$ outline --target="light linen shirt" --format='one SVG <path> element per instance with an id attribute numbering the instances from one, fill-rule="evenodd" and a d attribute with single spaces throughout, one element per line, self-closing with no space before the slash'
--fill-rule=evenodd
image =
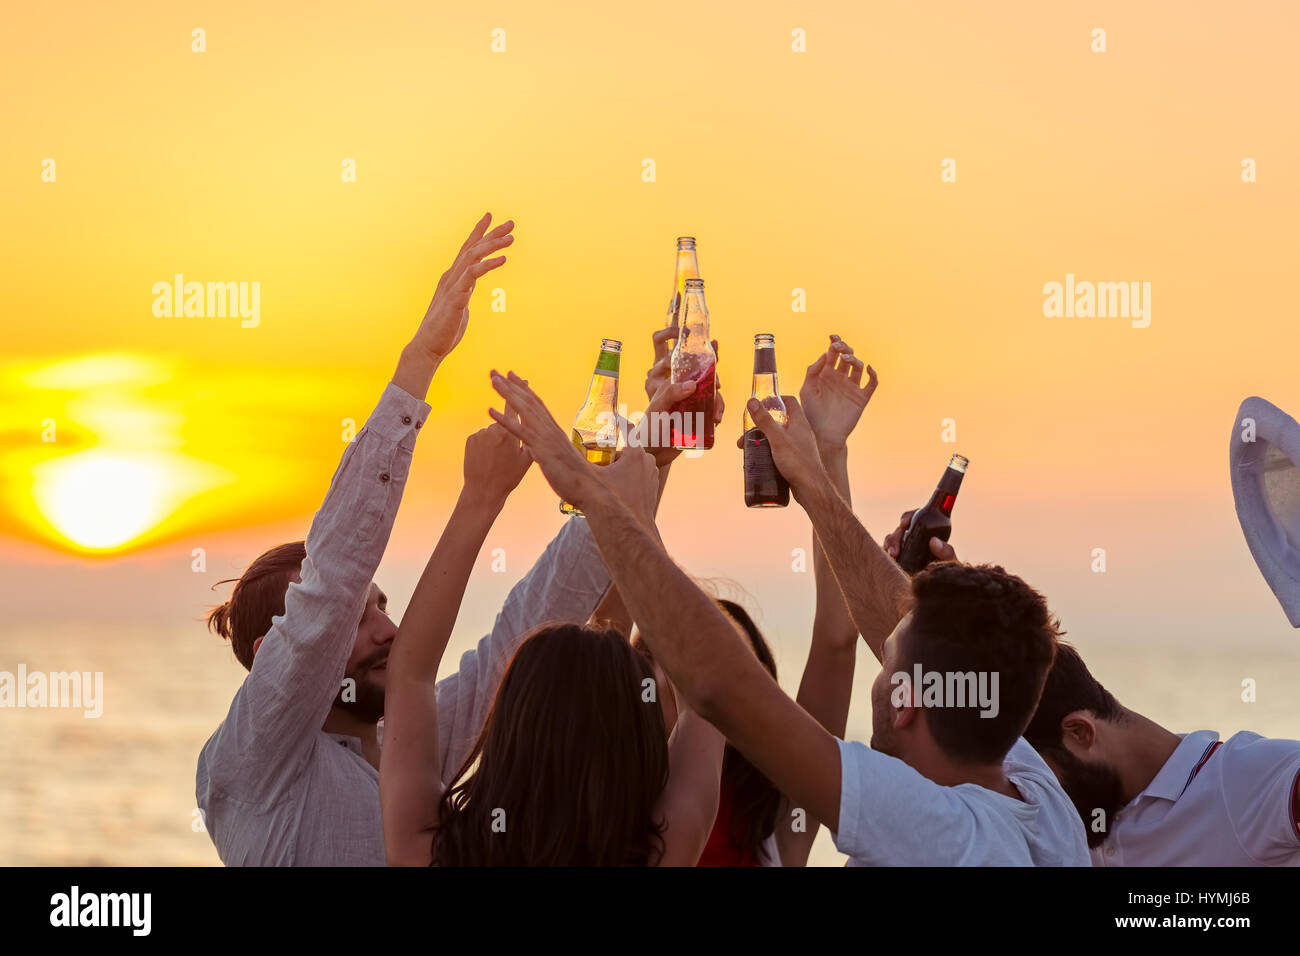
<path id="1" fill-rule="evenodd" d="M 204 746 L 197 762 L 196 795 L 209 835 L 226 865 L 382 865 L 386 863 L 380 813 L 377 770 L 363 758 L 359 739 L 323 732 L 322 727 L 338 695 L 372 580 L 387 543 L 407 477 L 416 437 L 430 407 L 390 383 L 366 424 L 347 448 L 307 537 L 300 582 L 289 586 L 283 615 L 275 617 L 223 723 Z M 459 768 L 480 731 L 506 665 L 524 635 L 545 621 L 584 622 L 609 585 L 609 577 L 583 518 L 569 520 L 526 576 L 511 590 L 490 634 L 462 656 L 458 671 L 437 685 L 442 774 L 446 779 Z"/>
<path id="2" fill-rule="evenodd" d="M 1211 730 L 1188 733 L 1148 785 L 1111 819 L 1107 838 L 1091 852 L 1096 866 L 1300 866 L 1300 830 L 1295 823 L 1294 802 L 1300 782 L 1300 741 L 1266 737 L 1241 731 L 1219 745 L 1219 735 Z"/>
<path id="3" fill-rule="evenodd" d="M 937 784 L 900 759 L 876 751 L 859 742 L 839 741 L 841 760 L 841 799 L 838 832 L 833 834 L 836 848 L 850 856 L 849 866 L 1089 866 L 1089 856 L 1081 817 L 1048 766 L 1026 740 L 1019 738 L 1003 760 L 1003 771 L 1025 799 L 1021 800 L 971 783 L 949 786 Z"/>

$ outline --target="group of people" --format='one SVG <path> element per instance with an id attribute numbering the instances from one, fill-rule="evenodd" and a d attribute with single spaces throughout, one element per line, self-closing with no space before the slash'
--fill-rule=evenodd
<path id="1" fill-rule="evenodd" d="M 778 685 L 773 654 L 745 608 L 710 595 L 672 560 L 656 531 L 655 516 L 676 449 L 630 446 L 604 468 L 590 464 L 523 378 L 493 371 L 490 380 L 505 404 L 465 445 L 463 489 L 399 625 L 374 577 L 400 504 L 432 377 L 463 336 L 475 281 L 503 264 L 515 224 L 482 218 L 464 242 L 367 423 L 347 447 L 305 541 L 275 547 L 252 562 L 208 621 L 250 672 L 198 760 L 197 798 L 213 842 L 227 865 L 803 865 L 822 824 L 853 865 L 1300 865 L 1300 742 L 1248 734 L 1174 733 L 1115 701 L 1066 642 L 1042 594 L 999 566 L 962 564 L 944 541 L 929 542 L 937 560 L 911 578 L 894 561 L 910 517 L 878 542 L 851 511 L 846 443 L 877 385 L 876 374 L 837 336 L 809 368 L 798 397 L 784 396 L 789 421 L 779 424 L 755 401 L 748 408 L 812 527 L 816 605 L 809 656 L 794 700 Z M 479 551 L 504 503 L 534 462 L 558 496 L 579 508 L 508 596 L 492 628 L 441 682 L 436 677 Z M 844 740 L 859 635 L 882 664 L 871 692 L 871 744 Z M 648 413 L 666 411 L 695 387 L 671 382 L 661 333 L 647 385 Z M 930 697 L 931 673 L 942 687 L 979 675 L 993 677 L 996 707 Z"/>

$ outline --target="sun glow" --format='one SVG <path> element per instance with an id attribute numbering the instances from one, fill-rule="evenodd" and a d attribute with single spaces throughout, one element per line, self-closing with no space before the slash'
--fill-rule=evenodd
<path id="1" fill-rule="evenodd" d="M 96 448 L 45 462 L 33 469 L 32 497 L 40 513 L 57 533 L 84 551 L 110 551 L 133 542 L 155 529 L 192 496 L 223 480 L 219 470 L 208 464 L 169 453 L 110 451 Z"/>

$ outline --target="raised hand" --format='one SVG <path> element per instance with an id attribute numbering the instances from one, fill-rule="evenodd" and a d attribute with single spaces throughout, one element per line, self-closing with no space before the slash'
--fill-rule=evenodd
<path id="1" fill-rule="evenodd" d="M 883 550 L 896 561 L 900 553 L 904 536 L 917 509 L 912 509 L 903 513 L 898 527 L 886 537 L 883 543 Z M 929 543 L 930 550 L 937 560 L 944 561 L 958 561 L 957 556 L 952 546 L 938 537 L 932 537 Z"/>
<path id="2" fill-rule="evenodd" d="M 532 463 L 528 450 L 502 426 L 494 423 L 470 435 L 465 443 L 464 474 L 466 492 L 482 498 L 492 505 L 501 505 L 519 483 Z"/>
<path id="3" fill-rule="evenodd" d="M 602 488 L 594 473 L 600 468 L 589 463 L 583 454 L 575 448 L 570 438 L 556 422 L 549 411 L 524 380 L 511 371 L 504 377 L 494 369 L 490 374 L 493 387 L 506 401 L 506 412 L 489 409 L 490 417 L 524 445 L 553 489 L 563 499 L 585 511 L 583 501 L 590 495 L 593 482 Z"/>
<path id="4" fill-rule="evenodd" d="M 492 214 L 487 213 L 472 229 L 453 262 L 440 279 L 430 304 L 413 341 L 433 359 L 440 360 L 450 353 L 463 337 L 468 321 L 468 303 L 478 278 L 504 264 L 506 256 L 486 257 L 512 244 L 514 221 L 507 221 L 488 232 Z"/>
<path id="5" fill-rule="evenodd" d="M 643 524 L 653 529 L 659 489 L 658 469 L 654 457 L 641 448 L 629 446 L 608 466 L 590 466 L 605 487 L 617 495 Z"/>
<path id="6" fill-rule="evenodd" d="M 835 450 L 843 447 L 878 385 L 877 375 L 870 366 L 864 366 L 869 380 L 862 386 L 864 363 L 853 354 L 853 349 L 836 335 L 830 335 L 830 347 L 808 368 L 800 394 L 801 405 L 822 450 Z"/>

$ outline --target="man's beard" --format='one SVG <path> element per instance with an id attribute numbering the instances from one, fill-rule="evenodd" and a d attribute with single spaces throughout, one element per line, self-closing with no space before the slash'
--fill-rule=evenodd
<path id="1" fill-rule="evenodd" d="M 367 723 L 376 723 L 384 716 L 385 704 L 385 689 L 369 678 L 374 667 L 386 664 L 388 657 L 388 649 L 382 649 L 359 663 L 344 675 L 355 682 L 355 700 L 346 700 L 342 692 L 336 702 L 341 709 Z"/>
<path id="2" fill-rule="evenodd" d="M 1115 817 L 1125 804 L 1118 774 L 1108 764 L 1082 760 L 1063 747 L 1051 749 L 1050 756 L 1055 765 L 1060 783 L 1073 802 L 1084 824 L 1088 845 L 1093 848 L 1101 845 L 1113 825 Z M 1103 811 L 1102 823 L 1105 827 L 1099 831 L 1093 826 L 1097 809 Z"/>

